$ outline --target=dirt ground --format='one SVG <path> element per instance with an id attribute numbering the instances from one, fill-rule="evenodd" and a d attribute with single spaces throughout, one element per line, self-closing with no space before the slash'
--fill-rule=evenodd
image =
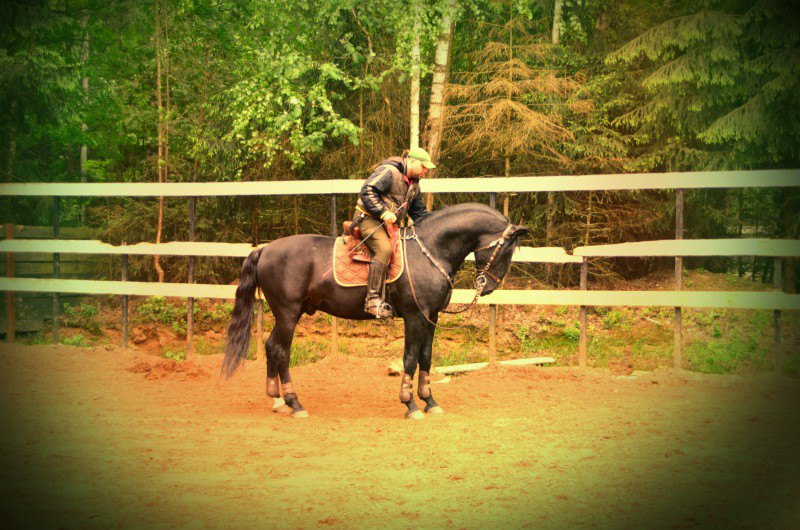
<path id="1" fill-rule="evenodd" d="M 570 368 L 492 368 L 460 376 L 432 387 L 446 414 L 421 421 L 404 420 L 397 398 L 399 379 L 386 375 L 386 360 L 334 356 L 292 370 L 297 390 L 311 417 L 304 421 L 273 413 L 263 391 L 264 368 L 251 361 L 229 382 L 218 379 L 221 356 L 212 354 L 184 364 L 119 349 L 0 345 L 0 478 L 0 517 L 9 524 L 28 527 L 262 527 L 266 528 L 353 527 L 484 527 L 490 523 L 513 527 L 560 528 L 570 526 L 623 527 L 677 527 L 698 526 L 800 528 L 800 380 L 768 376 L 710 376 L 665 370 L 631 376 Z"/>

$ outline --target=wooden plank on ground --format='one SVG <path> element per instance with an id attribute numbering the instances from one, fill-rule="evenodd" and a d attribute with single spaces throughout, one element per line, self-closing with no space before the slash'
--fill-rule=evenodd
<path id="1" fill-rule="evenodd" d="M 588 291 L 566 290 L 500 290 L 479 299 L 478 303 L 483 304 L 594 306 L 632 306 L 636 307 L 659 306 L 708 307 L 727 308 L 800 310 L 800 295 L 793 295 L 777 292 L 703 292 L 681 291 Z M 52 279 L 0 278 L 0 291 L 47 292 L 149 296 L 164 296 L 231 299 L 235 297 L 236 285 L 222 285 L 103 281 Z M 450 303 L 462 304 L 471 302 L 475 291 L 465 289 L 455 289 Z"/>
<path id="2" fill-rule="evenodd" d="M 434 369 L 438 372 L 444 374 L 449 374 L 474 371 L 488 366 L 488 362 L 475 363 L 437 367 Z M 499 364 L 507 366 L 526 366 L 550 364 L 555 362 L 555 359 L 551 357 L 537 357 L 525 359 L 503 360 L 499 361 Z"/>
<path id="3" fill-rule="evenodd" d="M 720 239 L 670 240 L 648 241 L 581 247 L 574 248 L 574 256 L 601 257 L 690 256 L 756 256 L 779 257 L 793 257 L 800 256 L 800 240 L 776 239 L 757 239 Z"/>
<path id="4" fill-rule="evenodd" d="M 481 193 L 612 190 L 736 188 L 800 187 L 800 170 L 782 170 L 652 173 L 570 176 L 532 176 L 485 178 L 439 178 L 422 181 L 422 187 L 425 192 L 444 193 L 464 192 Z M 46 183 L 0 184 L 0 196 L 158 197 L 285 195 L 310 195 L 353 194 L 358 192 L 362 184 L 360 180 L 336 179 L 330 180 L 241 182 L 175 183 Z"/>

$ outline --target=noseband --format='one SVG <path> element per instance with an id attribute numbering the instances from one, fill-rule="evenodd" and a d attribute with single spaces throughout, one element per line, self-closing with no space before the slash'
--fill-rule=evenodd
<path id="1" fill-rule="evenodd" d="M 511 238 L 514 225 L 509 223 L 498 238 L 474 250 L 477 264 L 477 252 L 494 248 L 487 264 L 476 273 L 475 286 L 476 291 L 474 298 L 464 309 L 456 311 L 442 311 L 443 313 L 456 314 L 469 310 L 475 303 L 485 288 L 488 276 L 500 284 L 502 280 L 489 270 L 498 253 L 507 240 Z M 407 265 L 407 253 L 405 247 L 405 240 L 415 240 L 423 253 L 442 274 L 446 278 L 452 290 L 456 288 L 453 279 L 436 260 L 420 240 L 413 225 L 407 229 L 403 237 L 404 248 L 403 253 L 403 258 L 406 262 L 406 272 L 408 276 L 412 294 L 417 307 L 428 322 L 437 327 L 443 327 L 433 322 L 425 315 L 420 306 L 415 291 L 410 269 Z"/>

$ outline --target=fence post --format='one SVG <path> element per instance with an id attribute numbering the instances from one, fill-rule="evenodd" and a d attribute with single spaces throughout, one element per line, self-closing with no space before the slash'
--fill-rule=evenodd
<path id="1" fill-rule="evenodd" d="M 587 361 L 587 306 L 581 304 L 580 309 L 579 326 L 580 324 L 579 353 L 578 359 L 580 368 L 585 368 Z M 587 259 L 584 255 L 582 259 L 580 277 L 580 289 L 583 291 L 587 290 L 588 276 L 588 264 Z"/>
<path id="2" fill-rule="evenodd" d="M 783 358 L 782 349 L 782 333 L 781 310 L 777 309 L 774 312 L 774 339 L 773 343 L 774 369 L 775 373 L 779 375 L 782 373 L 782 362 Z M 775 257 L 774 263 L 773 288 L 775 292 L 781 292 L 783 281 L 782 278 L 782 258 Z"/>
<path id="3" fill-rule="evenodd" d="M 193 355 L 195 351 L 193 341 L 193 331 L 194 323 L 193 319 L 194 309 L 194 298 L 190 296 L 187 301 L 187 329 L 186 333 L 187 341 L 187 347 L 186 352 L 187 358 Z M 196 196 L 189 197 L 189 231 L 188 238 L 189 242 L 195 242 L 195 230 Z M 188 261 L 187 282 L 192 285 L 194 282 L 195 256 L 191 255 Z"/>
<path id="4" fill-rule="evenodd" d="M 53 297 L 53 342 L 57 344 L 60 342 L 59 305 L 59 293 L 54 290 Z M 58 239 L 60 230 L 60 197 L 53 197 L 53 229 L 54 239 Z M 60 275 L 60 253 L 53 253 L 53 268 L 54 278 L 58 279 Z"/>
<path id="5" fill-rule="evenodd" d="M 674 308 L 674 338 L 673 363 L 675 368 L 680 368 L 682 365 L 682 308 L 679 306 Z M 676 219 L 675 240 L 683 240 L 684 224 L 684 189 L 676 189 Z M 682 291 L 682 256 L 675 256 L 675 291 Z"/>
<path id="6" fill-rule="evenodd" d="M 128 294 L 121 296 L 121 344 L 123 349 L 127 349 L 128 345 Z M 120 257 L 121 267 L 121 281 L 125 283 L 128 279 L 128 255 L 123 253 Z M 126 246 L 126 242 L 121 242 L 121 246 Z"/>
<path id="7" fill-rule="evenodd" d="M 337 238 L 337 200 L 335 194 L 331 194 L 330 232 L 332 237 Z M 338 321 L 337 317 L 333 316 L 332 319 L 330 355 L 338 355 Z"/>
<path id="8" fill-rule="evenodd" d="M 15 340 L 16 316 L 15 309 L 15 291 L 6 291 L 7 318 L 6 342 L 13 343 Z M 8 251 L 6 259 L 6 274 L 8 278 L 14 278 L 15 274 L 14 268 L 15 262 L 14 253 Z M 14 238 L 14 224 L 5 224 L 5 236 L 8 241 Z"/>
<path id="9" fill-rule="evenodd" d="M 489 364 L 492 365 L 496 363 L 496 332 L 497 306 L 494 304 L 490 304 L 489 311 Z M 490 192 L 489 197 L 489 204 L 491 208 L 496 208 L 496 192 Z"/>

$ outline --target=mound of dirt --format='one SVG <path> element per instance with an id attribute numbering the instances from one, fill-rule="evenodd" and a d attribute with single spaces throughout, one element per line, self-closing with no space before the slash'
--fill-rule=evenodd
<path id="1" fill-rule="evenodd" d="M 179 362 L 169 359 L 161 359 L 155 362 L 140 360 L 133 365 L 127 368 L 127 371 L 139 374 L 144 374 L 145 379 L 160 379 L 168 377 L 177 380 L 202 379 L 206 379 L 210 378 L 210 374 L 197 365 L 191 362 Z"/>

